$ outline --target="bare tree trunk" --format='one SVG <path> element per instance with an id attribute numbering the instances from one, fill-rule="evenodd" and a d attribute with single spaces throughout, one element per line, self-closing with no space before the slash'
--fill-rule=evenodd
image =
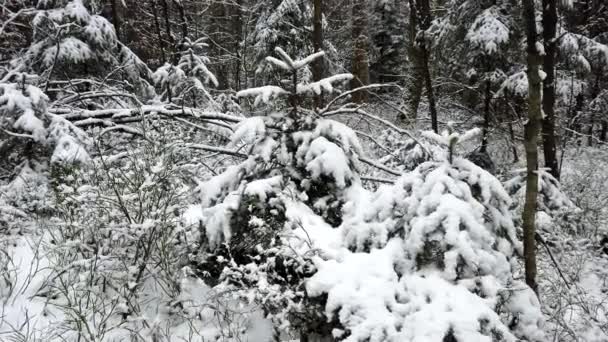
<path id="1" fill-rule="evenodd" d="M 171 45 L 169 48 L 169 53 L 174 58 L 171 58 L 174 64 L 177 64 L 177 54 L 175 54 L 175 41 L 172 33 L 170 19 L 169 10 L 169 6 L 167 0 L 161 0 L 162 4 L 163 16 L 165 20 L 165 26 L 167 37 Z"/>
<path id="2" fill-rule="evenodd" d="M 229 79 L 229 74 L 231 67 L 229 59 L 232 55 L 230 51 L 222 44 L 226 39 L 226 37 L 231 35 L 231 29 L 228 25 L 227 18 L 232 15 L 230 11 L 231 9 L 229 5 L 222 1 L 213 1 L 209 8 L 211 19 L 207 31 L 208 29 L 210 40 L 210 45 L 209 56 L 212 57 L 213 65 L 215 69 L 215 74 L 218 80 L 219 84 L 217 88 L 220 90 L 224 90 L 230 88 Z"/>
<path id="3" fill-rule="evenodd" d="M 434 91 L 432 83 L 432 79 L 430 71 L 429 62 L 430 58 L 429 57 L 428 51 L 425 47 L 423 50 L 424 54 L 423 54 L 425 77 L 425 84 L 427 92 L 427 97 L 429 104 L 429 110 L 431 118 L 431 126 L 434 132 L 439 133 L 438 124 L 438 119 L 435 100 Z"/>
<path id="4" fill-rule="evenodd" d="M 158 12 L 156 6 L 156 0 L 152 0 L 151 2 L 153 17 L 154 15 L 155 27 L 159 43 L 162 61 L 163 64 L 167 62 L 167 60 L 165 52 L 165 45 L 164 41 L 162 37 L 160 22 L 158 16 Z"/>
<path id="5" fill-rule="evenodd" d="M 538 194 L 538 139 L 541 128 L 542 116 L 541 104 L 542 98 L 542 82 L 540 74 L 540 67 L 542 58 L 536 46 L 538 36 L 536 27 L 535 16 L 534 0 L 522 0 L 527 41 L 528 111 L 528 122 L 525 126 L 525 144 L 527 172 L 525 204 L 523 214 L 523 233 L 525 272 L 526 283 L 538 294 L 538 288 L 536 280 L 537 268 L 536 260 L 535 223 Z"/>
<path id="6" fill-rule="evenodd" d="M 350 87 L 355 88 L 369 84 L 368 49 L 368 23 L 366 9 L 365 0 L 354 0 L 352 7 L 352 33 L 353 49 L 352 72 L 354 77 Z M 353 102 L 359 103 L 368 101 L 368 92 L 363 90 L 353 93 Z"/>
<path id="7" fill-rule="evenodd" d="M 235 56 L 234 70 L 235 86 L 235 90 L 238 91 L 241 89 L 241 79 L 242 57 L 240 51 L 241 47 L 240 46 L 241 38 L 243 30 L 242 19 L 242 0 L 236 0 L 234 5 L 232 7 L 232 21 L 232 30 L 233 42 L 232 46 L 233 52 Z"/>
<path id="8" fill-rule="evenodd" d="M 430 55 L 426 45 L 424 33 L 430 26 L 432 19 L 429 0 L 409 0 L 410 10 L 410 42 L 409 53 L 413 68 L 414 79 L 409 88 L 409 97 L 408 99 L 410 115 L 416 119 L 421 96 L 422 88 L 426 87 L 432 129 L 438 133 L 438 126 L 437 113 L 431 74 L 430 67 Z"/>
<path id="9" fill-rule="evenodd" d="M 543 94 L 542 103 L 545 116 L 542 122 L 543 150 L 544 152 L 545 166 L 550 168 L 550 172 L 556 179 L 560 178 L 557 155 L 557 137 L 555 131 L 555 67 L 556 41 L 557 9 L 556 0 L 542 0 L 543 12 L 542 17 L 544 45 L 545 53 L 543 65 L 543 71 L 547 74 L 543 84 Z"/>
<path id="10" fill-rule="evenodd" d="M 513 163 L 517 163 L 519 160 L 519 158 L 515 141 L 515 136 L 514 132 L 513 125 L 510 121 L 509 123 L 509 131 L 511 142 L 511 146 L 513 157 Z"/>
<path id="11" fill-rule="evenodd" d="M 172 0 L 176 7 L 177 7 L 180 19 L 180 26 L 182 33 L 182 42 L 187 38 L 188 34 L 188 25 L 187 18 L 185 12 L 184 7 L 181 1 L 177 0 Z"/>
<path id="12" fill-rule="evenodd" d="M 416 119 L 424 85 L 422 53 L 416 43 L 416 38 L 418 30 L 418 17 L 415 2 L 415 0 L 409 0 L 410 13 L 409 14 L 409 24 L 408 55 L 412 67 L 411 68 L 412 79 L 409 83 L 406 102 L 408 105 L 408 113 L 412 119 Z M 406 117 L 403 114 L 400 118 L 405 121 Z"/>
<path id="13" fill-rule="evenodd" d="M 121 21 L 119 13 L 120 12 L 119 7 L 120 6 L 118 1 L 116 0 L 111 0 L 112 21 L 113 27 L 114 25 L 116 35 L 119 41 L 121 40 Z"/>
<path id="14" fill-rule="evenodd" d="M 490 105 L 492 96 L 491 91 L 491 85 L 490 81 L 486 81 L 486 89 L 484 103 L 484 117 L 482 137 L 482 142 L 480 150 L 482 152 L 486 152 L 487 150 L 490 121 Z"/>
<path id="15" fill-rule="evenodd" d="M 313 28 L 313 47 L 315 52 L 323 50 L 323 30 L 322 25 L 323 7 L 322 9 L 323 1 L 321 0 L 314 0 L 313 5 L 314 5 Z M 321 57 L 314 62 L 312 71 L 313 75 L 313 80 L 318 81 L 323 78 L 324 61 Z M 315 95 L 315 107 L 320 108 L 323 104 L 323 98 L 322 94 Z"/>

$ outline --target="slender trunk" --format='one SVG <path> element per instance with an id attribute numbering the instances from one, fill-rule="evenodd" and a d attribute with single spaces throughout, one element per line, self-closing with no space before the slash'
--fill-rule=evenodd
<path id="1" fill-rule="evenodd" d="M 541 56 L 536 46 L 538 36 L 536 28 L 534 0 L 522 0 L 527 43 L 528 109 L 528 121 L 525 127 L 525 143 L 527 173 L 525 202 L 523 214 L 523 232 L 525 271 L 526 283 L 538 294 L 538 288 L 536 280 L 537 268 L 536 262 L 535 223 L 538 194 L 538 143 L 542 120 L 542 111 L 541 107 L 542 95 L 542 82 L 540 74 Z"/>
<path id="2" fill-rule="evenodd" d="M 486 88 L 484 106 L 484 120 L 483 125 L 482 142 L 480 150 L 482 153 L 487 151 L 489 128 L 490 124 L 490 114 L 491 92 L 491 85 L 490 81 L 486 81 Z"/>
<path id="3" fill-rule="evenodd" d="M 603 72 L 602 68 L 601 68 L 595 72 L 596 77 L 594 84 L 592 88 L 591 95 L 591 99 L 595 99 L 599 96 L 601 89 L 600 85 L 601 83 L 601 76 Z M 588 132 L 589 137 L 588 138 L 588 145 L 592 147 L 593 141 L 593 131 L 595 123 L 595 117 L 592 113 L 590 125 Z M 600 139 L 601 141 L 605 141 L 606 137 L 606 122 L 601 120 L 601 124 Z"/>
<path id="4" fill-rule="evenodd" d="M 354 88 L 369 85 L 368 48 L 368 22 L 365 4 L 366 4 L 365 0 L 354 0 L 352 7 L 352 32 L 353 50 L 352 73 L 354 77 L 350 87 Z M 353 102 L 359 103 L 368 101 L 368 92 L 363 90 L 353 93 Z"/>
<path id="5" fill-rule="evenodd" d="M 177 7 L 180 19 L 180 26 L 182 33 L 182 43 L 188 35 L 188 23 L 183 4 L 179 1 L 177 0 L 172 0 L 176 7 Z"/>
<path id="6" fill-rule="evenodd" d="M 513 126 L 514 125 L 510 122 L 508 126 L 509 130 L 510 140 L 511 138 L 511 145 L 513 156 L 513 163 L 517 163 L 519 160 L 517 149 L 515 141 L 515 136 Z"/>
<path id="7" fill-rule="evenodd" d="M 555 130 L 555 71 L 556 41 L 557 9 L 556 0 L 542 0 L 543 11 L 542 18 L 545 55 L 543 61 L 543 71 L 547 74 L 543 84 L 543 94 L 542 103 L 545 116 L 542 122 L 542 131 L 545 166 L 550 169 L 550 173 L 558 180 L 560 177 L 557 156 L 557 136 Z"/>
<path id="8" fill-rule="evenodd" d="M 323 30 L 322 25 L 323 7 L 322 9 L 323 1 L 321 0 L 314 0 L 313 33 L 313 47 L 315 52 L 323 51 Z M 323 78 L 324 61 L 321 57 L 314 62 L 312 71 L 313 75 L 313 80 L 318 81 Z M 323 99 L 322 94 L 315 95 L 315 106 L 318 108 L 322 107 L 323 103 Z"/>
<path id="9" fill-rule="evenodd" d="M 438 120 L 433 87 L 430 66 L 430 52 L 426 44 L 425 33 L 430 27 L 432 20 L 430 0 L 416 0 L 417 6 L 418 6 L 419 22 L 420 31 L 417 33 L 416 42 L 420 47 L 422 51 L 425 82 L 427 93 L 427 97 L 429 104 L 429 108 L 431 119 L 431 125 L 434 132 L 438 133 Z"/>
<path id="10" fill-rule="evenodd" d="M 167 60 L 165 52 L 165 44 L 163 39 L 162 36 L 160 23 L 156 6 L 156 0 L 152 0 L 151 3 L 153 16 L 154 16 L 155 29 L 157 34 L 161 54 L 162 62 L 163 64 L 167 62 Z"/>
<path id="11" fill-rule="evenodd" d="M 427 97 L 429 104 L 429 110 L 431 118 L 431 125 L 432 129 L 435 133 L 439 133 L 438 124 L 438 119 L 435 100 L 434 91 L 432 83 L 432 79 L 429 66 L 429 57 L 428 52 L 426 48 L 423 49 L 423 54 L 425 78 L 425 82 L 427 93 Z"/>
<path id="12" fill-rule="evenodd" d="M 119 41 L 121 40 L 121 20 L 119 14 L 119 2 L 116 0 L 111 0 L 112 21 L 113 27 L 114 25 L 116 35 Z"/>
<path id="13" fill-rule="evenodd" d="M 430 66 L 430 54 L 426 42 L 424 32 L 430 27 L 432 19 L 429 0 L 409 0 L 410 8 L 410 34 L 413 39 L 412 45 L 410 49 L 410 56 L 414 65 L 414 81 L 410 89 L 410 113 L 413 117 L 417 117 L 417 111 L 420 100 L 420 93 L 423 86 L 426 88 L 429 105 L 429 110 L 431 118 L 431 126 L 434 132 L 438 132 L 438 123 L 436 106 Z"/>
<path id="14" fill-rule="evenodd" d="M 211 3 L 209 10 L 211 15 L 211 19 L 207 29 L 210 33 L 210 46 L 209 55 L 214 62 L 215 74 L 219 83 L 217 89 L 222 90 L 228 89 L 230 86 L 229 82 L 231 66 L 227 61 L 231 54 L 221 43 L 226 40 L 226 36 L 231 34 L 229 25 L 227 25 L 227 18 L 231 15 L 230 8 L 225 2 L 219 1 L 215 1 Z"/>
<path id="15" fill-rule="evenodd" d="M 405 102 L 408 104 L 408 113 L 412 119 L 416 119 L 424 85 L 423 60 L 422 53 L 416 43 L 416 38 L 418 30 L 418 17 L 415 0 L 409 0 L 410 11 L 409 16 L 410 23 L 409 27 L 408 48 L 408 55 L 411 65 L 411 72 L 412 80 L 408 84 L 408 89 L 407 93 L 408 97 Z M 403 120 L 408 119 L 402 114 L 399 119 Z"/>
<path id="16" fill-rule="evenodd" d="M 175 51 L 175 40 L 172 34 L 169 12 L 169 6 L 167 0 L 162 0 L 162 4 L 163 16 L 165 20 L 165 27 L 167 36 L 170 43 L 171 44 L 169 50 L 170 55 L 172 55 L 172 60 L 174 64 L 177 64 L 177 61 Z"/>
<path id="17" fill-rule="evenodd" d="M 241 87 L 241 79 L 242 57 L 240 51 L 240 45 L 243 28 L 242 25 L 242 19 L 241 4 L 242 0 L 237 0 L 232 8 L 232 27 L 233 41 L 232 48 L 236 58 L 234 67 L 235 89 L 237 91 L 239 91 Z"/>

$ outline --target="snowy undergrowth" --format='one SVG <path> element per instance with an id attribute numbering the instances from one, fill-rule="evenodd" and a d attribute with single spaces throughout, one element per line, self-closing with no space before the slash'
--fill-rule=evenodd
<path id="1" fill-rule="evenodd" d="M 567 149 L 562 168 L 561 186 L 563 191 L 576 207 L 575 212 L 569 210 L 570 216 L 552 212 L 544 216 L 539 225 L 548 246 L 539 246 L 540 250 L 539 279 L 544 311 L 547 318 L 547 336 L 553 341 L 582 341 L 596 342 L 608 340 L 608 323 L 606 319 L 608 311 L 608 274 L 606 270 L 608 266 L 608 257 L 605 238 L 608 216 L 605 209 L 607 201 L 605 190 L 608 186 L 608 179 L 605 174 L 606 153 L 603 148 L 591 148 L 584 151 L 574 148 Z M 552 252 L 549 256 L 547 249 Z"/>
<path id="2" fill-rule="evenodd" d="M 250 340 L 261 341 L 268 340 L 268 322 L 251 306 L 244 306 L 226 293 L 212 289 L 192 274 L 187 266 L 180 262 L 181 226 L 181 209 L 187 206 L 190 189 L 186 184 L 192 170 L 186 151 L 178 152 L 167 146 L 144 144 L 130 151 L 94 157 L 86 164 L 23 164 L 17 177 L 9 183 L 0 186 L 0 341 L 113 341 L 127 338 L 134 341 L 163 340 Z"/>

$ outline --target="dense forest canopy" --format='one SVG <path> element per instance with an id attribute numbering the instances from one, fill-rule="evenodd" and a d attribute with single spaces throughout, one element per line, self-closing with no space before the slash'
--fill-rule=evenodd
<path id="1" fill-rule="evenodd" d="M 602 0 L 166 0 L 0 0 L 0 341 L 173 341 L 330 342 L 608 341 L 608 3 Z"/>

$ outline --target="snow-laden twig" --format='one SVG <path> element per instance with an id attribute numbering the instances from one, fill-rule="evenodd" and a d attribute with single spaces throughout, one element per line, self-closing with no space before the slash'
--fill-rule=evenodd
<path id="1" fill-rule="evenodd" d="M 216 125 L 231 129 L 230 125 L 225 123 L 239 123 L 243 118 L 227 114 L 203 111 L 193 108 L 186 107 L 178 109 L 172 109 L 161 106 L 152 106 L 146 105 L 138 108 L 118 108 L 95 110 L 81 110 L 61 107 L 57 108 L 50 108 L 48 113 L 59 115 L 65 119 L 73 122 L 77 122 L 81 125 L 96 123 L 92 121 L 82 121 L 86 119 L 108 119 L 117 123 L 124 123 L 128 122 L 127 118 L 135 119 L 134 121 L 140 121 L 144 115 L 157 114 L 170 118 L 189 116 L 201 120 L 205 120 Z"/>
<path id="2" fill-rule="evenodd" d="M 401 172 L 389 168 L 366 157 L 359 157 L 358 159 L 362 162 L 376 168 L 393 175 L 396 176 L 401 176 Z"/>
<path id="3" fill-rule="evenodd" d="M 214 152 L 233 156 L 245 159 L 247 158 L 247 155 L 238 151 L 219 147 L 203 144 L 185 143 L 179 145 L 188 148 L 202 150 L 210 152 Z"/>
<path id="4" fill-rule="evenodd" d="M 342 107 L 342 108 L 329 112 L 325 112 L 322 116 L 326 117 L 330 116 L 346 114 L 355 114 L 363 116 L 377 121 L 385 125 L 398 132 L 407 136 L 415 142 L 422 148 L 424 152 L 430 155 L 430 153 L 426 147 L 415 137 L 408 131 L 395 125 L 390 122 L 375 115 L 366 112 L 359 107 L 351 108 L 353 107 Z"/>

